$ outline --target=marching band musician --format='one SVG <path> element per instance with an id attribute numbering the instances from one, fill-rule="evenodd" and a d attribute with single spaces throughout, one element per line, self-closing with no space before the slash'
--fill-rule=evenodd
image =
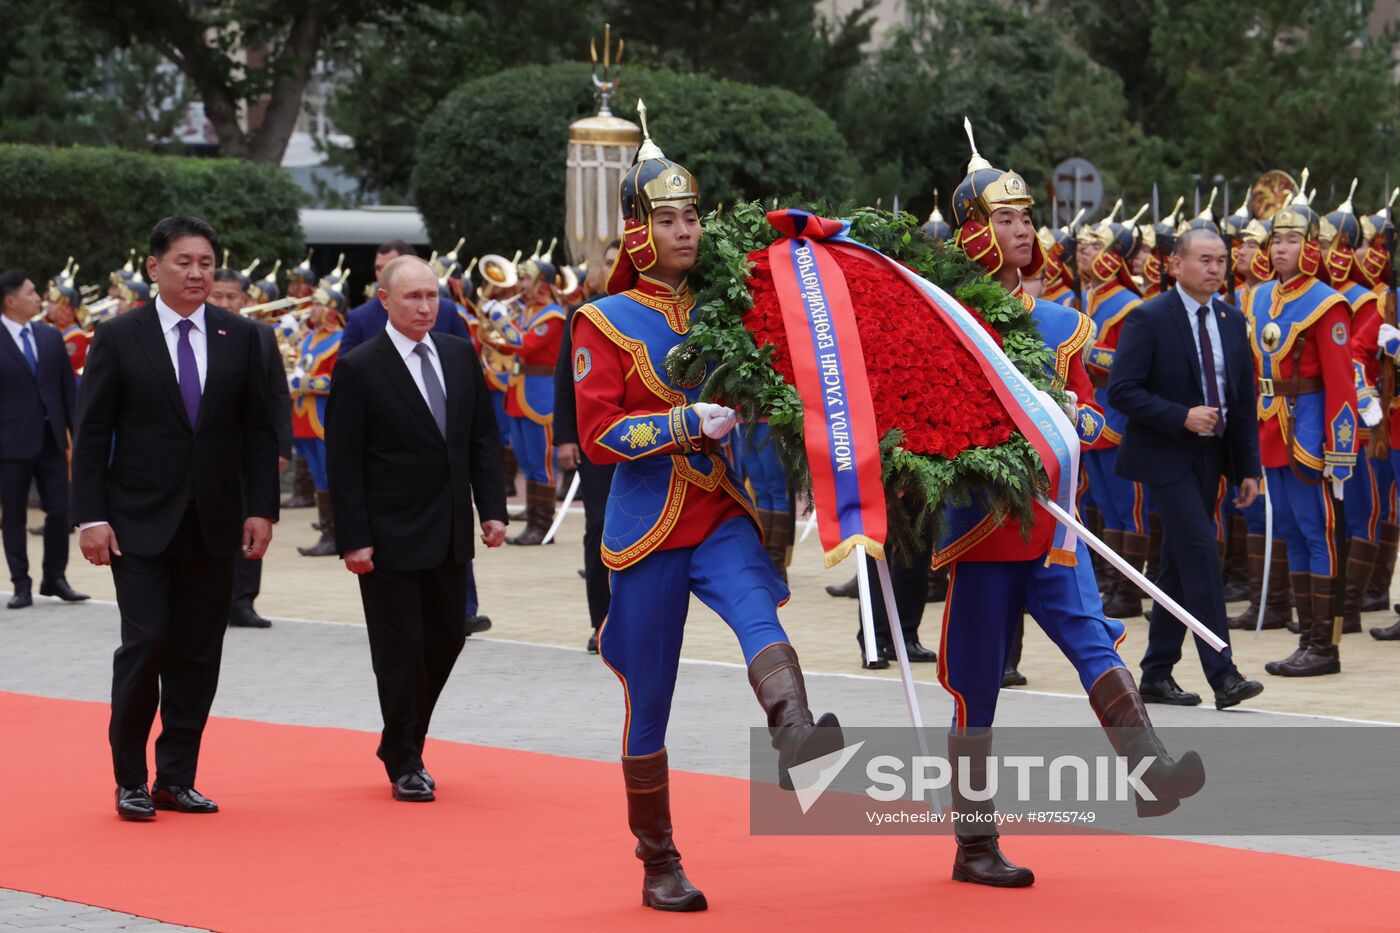
<path id="1" fill-rule="evenodd" d="M 495 413 L 500 436 L 503 473 L 507 498 L 517 494 L 515 477 L 519 471 L 517 459 L 511 443 L 511 423 L 506 412 L 505 402 L 514 363 L 512 357 L 498 349 L 487 337 L 497 329 L 496 319 L 517 324 L 522 304 L 518 299 L 519 283 L 518 270 L 514 261 L 495 254 L 482 256 L 479 265 L 483 281 L 479 291 L 480 300 L 474 337 L 480 348 L 482 368 Z"/>
<path id="2" fill-rule="evenodd" d="M 346 299 L 337 288 L 321 285 L 314 293 L 308 322 L 310 330 L 301 340 L 297 365 L 288 379 L 292 402 L 294 448 L 305 459 L 312 477 L 321 535 L 320 540 L 308 547 L 297 547 L 302 556 L 334 556 L 338 553 L 326 466 L 325 425 L 325 407 L 330 393 L 332 376 L 342 341 Z"/>

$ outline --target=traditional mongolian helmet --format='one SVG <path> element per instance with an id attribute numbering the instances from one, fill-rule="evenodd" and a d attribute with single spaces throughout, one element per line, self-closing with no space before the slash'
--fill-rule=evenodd
<path id="1" fill-rule="evenodd" d="M 1389 285 L 1390 267 L 1390 254 L 1396 234 L 1396 228 L 1393 222 L 1393 206 L 1400 193 L 1400 187 L 1392 191 L 1387 205 L 1374 214 L 1362 218 L 1363 237 L 1369 246 L 1359 264 L 1363 279 L 1372 287 Z"/>
<path id="2" fill-rule="evenodd" d="M 1252 218 L 1249 209 L 1249 199 L 1247 194 L 1245 199 L 1237 210 L 1223 219 L 1221 223 L 1221 232 L 1235 238 L 1241 237 Z"/>
<path id="3" fill-rule="evenodd" d="M 319 304 L 343 317 L 346 311 L 346 299 L 342 291 L 335 286 L 322 284 L 313 293 L 312 299 L 314 303 Z"/>
<path id="4" fill-rule="evenodd" d="M 50 281 L 45 297 L 50 304 L 66 303 L 71 307 L 77 309 L 81 304 L 81 295 L 77 288 L 73 277 L 67 278 L 56 278 Z"/>
<path id="5" fill-rule="evenodd" d="M 320 279 L 318 286 L 343 292 L 343 285 L 348 273 L 344 266 L 345 254 L 341 253 L 334 269 L 326 276 Z"/>
<path id="6" fill-rule="evenodd" d="M 1178 227 L 1177 231 L 1178 235 L 1192 229 L 1207 229 L 1219 233 L 1220 229 L 1214 218 L 1213 209 L 1213 204 L 1218 192 L 1214 186 L 1211 191 L 1207 205 L 1200 213 L 1193 218 L 1182 222 Z"/>
<path id="7" fill-rule="evenodd" d="M 614 294 L 627 290 L 635 284 L 637 276 L 654 266 L 657 258 L 650 223 L 653 212 L 662 207 L 698 206 L 699 190 L 697 180 L 684 166 L 666 158 L 650 136 L 646 116 L 647 110 L 643 101 L 639 100 L 637 109 L 643 132 L 643 140 L 633 164 L 623 176 L 619 191 L 624 227 L 621 250 L 608 279 L 608 293 Z"/>
<path id="8" fill-rule="evenodd" d="M 1328 213 L 1324 218 L 1334 229 L 1333 245 L 1344 244 L 1354 250 L 1362 244 L 1362 229 L 1360 221 L 1355 213 L 1352 200 L 1359 180 L 1354 177 L 1347 198 L 1333 211 Z"/>
<path id="9" fill-rule="evenodd" d="M 1092 267 L 1095 276 L 1105 281 L 1116 281 L 1133 291 L 1138 290 L 1130 275 L 1126 261 L 1132 254 L 1138 244 L 1136 222 L 1146 211 L 1150 205 L 1144 204 L 1130 220 L 1120 223 L 1113 220 L 1121 206 L 1121 198 L 1115 205 L 1108 218 L 1097 225 L 1087 225 L 1081 229 L 1078 239 L 1082 243 L 1099 243 L 1104 247 L 1093 260 Z"/>
<path id="10" fill-rule="evenodd" d="M 119 294 L 131 306 L 147 303 L 151 299 L 152 293 L 150 285 L 144 281 L 139 272 L 134 272 L 130 278 L 124 280 L 119 286 Z"/>
<path id="11" fill-rule="evenodd" d="M 928 219 L 921 227 L 922 231 L 931 238 L 937 241 L 943 242 L 951 239 L 953 235 L 952 227 L 947 223 L 939 207 L 939 194 L 936 188 L 934 194 L 933 209 Z"/>
<path id="12" fill-rule="evenodd" d="M 240 282 L 240 286 L 243 291 L 248 292 L 253 285 L 252 273 L 260 263 L 260 258 L 254 258 L 253 262 L 248 266 L 239 271 Z"/>
<path id="13" fill-rule="evenodd" d="M 289 285 L 292 280 L 299 280 L 306 285 L 314 288 L 318 283 L 318 278 L 311 267 L 310 263 L 314 250 L 309 250 L 307 255 L 301 264 L 289 270 Z"/>
<path id="14" fill-rule="evenodd" d="M 113 285 L 118 285 L 122 281 L 130 278 L 135 273 L 135 259 L 136 249 L 132 248 L 129 253 L 128 259 L 120 269 L 112 271 L 109 275 L 109 283 Z"/>
<path id="15" fill-rule="evenodd" d="M 1178 233 L 1178 217 L 1180 210 L 1184 203 L 1184 197 L 1179 197 L 1171 212 L 1160 221 L 1152 225 L 1153 237 L 1152 245 L 1156 252 L 1162 255 L 1171 254 L 1175 249 L 1176 240 Z"/>
<path id="16" fill-rule="evenodd" d="M 1299 270 L 1303 275 L 1316 276 L 1322 267 L 1322 251 L 1320 242 L 1322 230 L 1322 219 L 1311 205 L 1309 196 L 1305 194 L 1309 170 L 1305 168 L 1300 176 L 1299 191 L 1271 219 L 1270 242 L 1277 235 L 1291 233 L 1300 233 L 1304 241 L 1299 260 Z"/>
<path id="17" fill-rule="evenodd" d="M 263 278 L 252 283 L 248 289 L 250 296 L 255 304 L 261 304 L 276 300 L 280 297 L 280 290 L 277 281 L 277 276 L 281 263 L 279 258 L 268 274 Z"/>
<path id="18" fill-rule="evenodd" d="M 1035 202 L 1024 179 L 1018 173 L 995 168 L 977 151 L 970 120 L 964 117 L 964 127 L 972 152 L 965 177 L 955 190 L 952 200 L 953 223 L 957 226 L 956 242 L 971 259 L 993 274 L 1001 270 L 1004 260 L 990 220 L 997 209 L 1006 209 L 1028 212 Z M 1037 275 L 1044 268 L 1047 258 L 1038 237 L 1031 236 L 1031 260 L 1021 270 L 1027 277 Z"/>

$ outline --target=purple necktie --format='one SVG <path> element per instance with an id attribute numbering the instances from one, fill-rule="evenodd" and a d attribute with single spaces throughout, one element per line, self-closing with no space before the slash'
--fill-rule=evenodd
<path id="1" fill-rule="evenodd" d="M 1202 305 L 1197 308 L 1199 342 L 1201 348 L 1202 368 L 1205 379 L 1207 405 L 1217 410 L 1221 415 L 1212 430 L 1214 436 L 1223 438 L 1225 433 L 1224 419 L 1216 376 L 1212 341 L 1206 323 L 1210 310 L 1210 305 Z"/>
<path id="2" fill-rule="evenodd" d="M 191 427 L 196 425 L 201 402 L 202 390 L 194 351 L 190 339 L 190 332 L 194 325 L 192 321 L 185 319 L 178 322 L 179 335 L 177 343 L 178 379 L 181 396 Z"/>

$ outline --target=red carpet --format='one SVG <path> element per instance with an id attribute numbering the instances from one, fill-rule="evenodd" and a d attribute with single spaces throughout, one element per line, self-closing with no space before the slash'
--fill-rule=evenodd
<path id="1" fill-rule="evenodd" d="M 747 785 L 739 779 L 687 774 L 675 775 L 676 834 L 688 872 L 712 902 L 708 913 L 671 919 L 639 907 L 640 871 L 626 826 L 618 765 L 444 742 L 430 742 L 427 761 L 442 787 L 434 804 L 410 805 L 392 801 L 369 734 L 215 719 L 208 729 L 198 787 L 218 800 L 225 812 L 204 818 L 163 812 L 153 824 L 122 824 L 113 813 L 104 705 L 0 693 L 0 745 L 10 757 L 10 789 L 0 824 L 0 885 L 170 921 L 221 930 L 584 929 L 799 929 L 1271 930 L 1394 929 L 1400 910 L 1400 873 L 1174 841 L 1125 838 L 1015 838 L 1007 845 L 1012 858 L 1035 869 L 1038 884 L 1022 891 L 993 890 L 949 881 L 950 838 L 772 838 L 747 835 Z"/>

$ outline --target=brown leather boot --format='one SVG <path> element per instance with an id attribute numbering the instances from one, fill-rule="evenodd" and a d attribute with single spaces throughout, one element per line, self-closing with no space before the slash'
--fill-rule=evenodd
<path id="1" fill-rule="evenodd" d="M 525 546 L 541 545 L 554 519 L 556 505 L 554 488 L 552 484 L 527 481 L 526 488 L 527 501 L 526 518 L 527 525 L 522 533 L 508 540 L 510 544 Z"/>
<path id="2" fill-rule="evenodd" d="M 1127 668 L 1117 667 L 1107 671 L 1096 680 L 1089 692 L 1089 700 L 1115 751 L 1128 760 L 1131 769 L 1148 756 L 1156 758 L 1143 775 L 1142 782 L 1157 799 L 1150 801 L 1138 796 L 1135 802 L 1139 817 L 1160 816 L 1175 810 L 1182 799 L 1192 796 L 1202 788 L 1205 778 L 1202 760 L 1196 752 L 1188 751 L 1177 761 L 1168 754 L 1154 730 L 1138 688 Z"/>
<path id="3" fill-rule="evenodd" d="M 1313 614 L 1310 626 L 1299 636 L 1305 651 L 1277 664 L 1277 670 L 1269 671 L 1280 676 L 1307 677 L 1341 673 L 1338 643 L 1340 636 L 1340 615 L 1337 611 L 1333 578 L 1313 575 L 1311 579 Z"/>
<path id="4" fill-rule="evenodd" d="M 787 790 L 794 789 L 788 771 L 790 767 L 839 750 L 845 745 L 837 716 L 828 712 L 814 722 L 805 691 L 805 684 L 796 652 L 789 643 L 777 642 L 766 647 L 755 656 L 748 669 L 750 683 L 761 706 L 766 714 L 772 745 L 779 753 L 779 786 Z"/>
<path id="5" fill-rule="evenodd" d="M 787 583 L 787 567 L 790 539 L 788 519 L 788 513 L 773 510 L 757 509 L 763 533 L 764 547 L 774 565 L 775 569 L 782 580 Z"/>
<path id="6" fill-rule="evenodd" d="M 1105 602 L 1112 600 L 1119 591 L 1122 578 L 1118 571 L 1105 561 L 1098 573 L 1099 589 Z M 1122 555 L 1123 551 L 1123 531 L 1116 529 L 1104 529 L 1100 537 L 1110 550 Z"/>
<path id="7" fill-rule="evenodd" d="M 1230 515 L 1224 563 L 1224 578 L 1226 602 L 1235 602 L 1252 599 L 1256 588 L 1251 584 L 1248 551 L 1248 531 L 1246 519 L 1240 515 Z"/>
<path id="8" fill-rule="evenodd" d="M 1390 607 L 1390 591 L 1396 563 L 1397 551 L 1400 546 L 1400 525 L 1383 521 L 1379 529 L 1377 558 L 1362 607 L 1362 612 L 1383 611 Z"/>
<path id="9" fill-rule="evenodd" d="M 518 464 L 512 447 L 504 445 L 501 449 L 502 455 L 502 464 L 505 488 L 505 492 L 508 498 L 517 495 L 516 477 L 518 470 Z"/>
<path id="10" fill-rule="evenodd" d="M 1110 601 L 1105 606 L 1105 614 L 1111 618 L 1124 619 L 1143 616 L 1141 591 L 1135 583 L 1125 577 L 1120 576 L 1119 587 Z M 1122 535 L 1122 549 L 1121 554 L 1126 561 L 1135 568 L 1141 570 L 1145 563 L 1148 553 L 1148 535 L 1124 531 Z"/>
<path id="11" fill-rule="evenodd" d="M 1352 537 L 1348 543 L 1348 555 L 1345 576 L 1345 589 L 1342 615 L 1343 621 L 1342 634 L 1361 632 L 1361 614 L 1367 586 L 1373 573 L 1379 549 L 1378 545 L 1367 540 Z"/>
<path id="12" fill-rule="evenodd" d="M 293 458 L 293 481 L 291 494 L 281 502 L 281 508 L 309 508 L 315 504 L 314 493 L 314 483 L 309 468 L 309 464 L 305 458 L 297 456 Z"/>
<path id="13" fill-rule="evenodd" d="M 1276 674 L 1283 665 L 1296 663 L 1306 653 L 1311 637 L 1311 632 L 1313 625 L 1312 576 L 1307 573 L 1290 573 L 1290 582 L 1297 614 L 1297 623 L 1290 621 L 1288 628 L 1292 631 L 1296 630 L 1300 634 L 1299 644 L 1288 657 L 1280 661 L 1266 662 L 1265 669 L 1267 673 Z"/>
<path id="14" fill-rule="evenodd" d="M 1378 640 L 1400 640 L 1400 619 L 1390 625 L 1383 627 L 1373 627 L 1369 629 L 1370 636 Z"/>
<path id="15" fill-rule="evenodd" d="M 315 491 L 314 499 L 318 513 L 321 537 L 316 543 L 309 547 L 298 547 L 298 552 L 303 556 L 334 556 L 339 553 L 335 537 L 335 525 L 329 492 Z"/>
<path id="16" fill-rule="evenodd" d="M 1286 627 L 1291 633 L 1301 635 L 1311 623 L 1312 613 L 1310 574 L 1295 574 L 1290 570 L 1289 576 L 1291 589 L 1297 614 L 1288 620 Z M 1300 583 L 1299 576 L 1307 577 L 1306 589 L 1300 591 Z"/>
<path id="17" fill-rule="evenodd" d="M 1034 883 L 1032 870 L 1012 864 L 1000 851 L 994 800 L 970 801 L 962 792 L 964 786 L 971 792 L 984 791 L 987 786 L 987 771 L 992 735 L 988 732 L 976 735 L 948 734 L 948 749 L 952 772 L 951 795 L 955 837 L 957 848 L 952 874 L 953 880 L 999 887 L 1026 887 Z"/>
<path id="18" fill-rule="evenodd" d="M 1230 619 L 1229 628 L 1238 630 L 1251 629 L 1256 625 L 1262 596 L 1265 540 L 1264 535 L 1248 535 L 1246 539 L 1246 560 L 1250 590 L 1249 603 L 1240 614 Z"/>
<path id="19" fill-rule="evenodd" d="M 621 760 L 627 793 L 629 827 L 638 841 L 635 854 L 644 864 L 642 905 L 653 909 L 680 912 L 707 910 L 706 897 L 690 883 L 681 866 L 681 857 L 674 845 L 669 802 L 669 777 L 667 752 L 664 748 L 650 755 L 629 757 L 624 755 Z"/>

